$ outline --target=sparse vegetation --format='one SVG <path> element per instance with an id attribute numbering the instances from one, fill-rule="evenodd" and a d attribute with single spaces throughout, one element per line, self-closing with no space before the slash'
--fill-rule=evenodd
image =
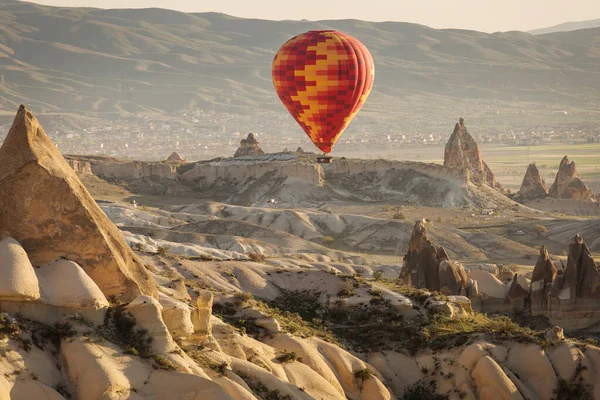
<path id="1" fill-rule="evenodd" d="M 173 363 L 165 357 L 161 355 L 153 355 L 152 358 L 152 365 L 154 369 L 165 370 L 177 370 L 177 369 Z"/>
<path id="2" fill-rule="evenodd" d="M 269 303 L 281 310 L 295 314 L 303 320 L 295 323 L 314 329 L 318 328 L 320 332 L 327 332 L 331 338 L 346 347 L 359 351 L 376 351 L 384 349 L 408 350 L 411 354 L 427 348 L 436 350 L 449 348 L 466 344 L 472 334 L 479 334 L 494 342 L 511 341 L 543 344 L 543 336 L 541 332 L 522 327 L 503 316 L 489 316 L 479 313 L 474 313 L 466 316 L 450 318 L 439 314 L 431 315 L 429 321 L 421 316 L 407 318 L 403 316 L 386 300 L 382 299 L 347 309 L 338 302 L 321 302 L 318 295 L 308 295 L 303 292 L 283 292 L 282 296 Z M 421 304 L 433 294 L 417 289 L 391 285 L 395 290 L 399 290 Z M 433 293 L 434 299 L 447 300 L 445 296 Z"/>
<path id="3" fill-rule="evenodd" d="M 99 333 L 109 341 L 119 344 L 125 353 L 139 356 L 143 358 L 149 358 L 153 356 L 151 346 L 153 339 L 145 329 L 135 329 L 136 322 L 134 317 L 126 310 L 124 306 L 110 307 L 106 315 L 104 325 L 99 329 Z"/>
<path id="4" fill-rule="evenodd" d="M 347 279 L 343 282 L 343 283 L 341 288 L 337 295 L 339 296 L 337 297 L 345 298 L 350 297 L 355 295 L 353 282 Z"/>
<path id="5" fill-rule="evenodd" d="M 330 245 L 332 244 L 337 240 L 334 237 L 330 236 L 325 236 L 322 238 L 322 242 L 326 245 Z"/>
<path id="6" fill-rule="evenodd" d="M 143 243 L 139 242 L 136 242 L 133 247 L 135 250 L 140 252 L 144 251 L 145 247 Z"/>
<path id="7" fill-rule="evenodd" d="M 374 271 L 372 276 L 374 280 L 378 281 L 383 279 L 384 278 L 384 274 L 383 271 L 379 270 L 375 271 Z"/>
<path id="8" fill-rule="evenodd" d="M 302 360 L 299 358 L 295 352 L 290 352 L 284 351 L 284 353 L 280 355 L 275 359 L 281 363 L 289 363 Z"/>
<path id="9" fill-rule="evenodd" d="M 54 390 L 64 397 L 66 399 L 70 399 L 71 397 L 71 395 L 67 388 L 63 383 L 60 383 L 55 386 L 54 385 Z"/>
<path id="10" fill-rule="evenodd" d="M 543 235 L 547 234 L 548 230 L 547 229 L 544 225 L 535 225 L 534 229 L 533 229 L 536 234 L 537 234 L 537 238 L 540 239 L 542 235 Z"/>
<path id="11" fill-rule="evenodd" d="M 157 254 L 163 256 L 168 254 L 170 249 L 170 247 L 168 246 L 159 246 L 157 249 Z"/>
<path id="12" fill-rule="evenodd" d="M 251 261 L 259 263 L 264 263 L 266 259 L 265 255 L 261 253 L 255 252 L 251 253 L 249 253 L 248 256 Z"/>
<path id="13" fill-rule="evenodd" d="M 261 382 L 242 373 L 244 372 L 236 371 L 237 375 L 241 377 L 251 389 L 252 391 L 258 398 L 266 400 L 294 400 L 290 395 L 282 395 L 279 390 L 271 390 L 267 387 Z"/>
<path id="14" fill-rule="evenodd" d="M 354 375 L 355 379 L 359 380 L 362 382 L 363 382 L 371 378 L 372 374 L 370 370 L 366 368 L 365 369 L 359 370 L 354 372 Z"/>
<path id="15" fill-rule="evenodd" d="M 424 382 L 419 382 L 415 384 L 410 386 L 405 390 L 404 394 L 401 398 L 401 400 L 448 400 L 450 396 L 446 395 L 438 394 L 436 391 L 435 381 L 430 381 L 428 384 Z"/>
<path id="16" fill-rule="evenodd" d="M 573 378 L 569 381 L 562 378 L 558 378 L 557 387 L 553 390 L 555 400 L 590 400 L 594 399 L 591 387 L 583 381 L 582 373 L 586 368 L 579 363 L 575 371 Z"/>
<path id="17" fill-rule="evenodd" d="M 396 212 L 392 215 L 392 219 L 397 220 L 405 220 L 406 218 L 405 214 L 403 212 L 399 211 L 397 212 Z"/>

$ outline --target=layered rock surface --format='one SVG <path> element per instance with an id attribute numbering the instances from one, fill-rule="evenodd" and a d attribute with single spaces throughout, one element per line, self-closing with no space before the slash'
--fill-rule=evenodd
<path id="1" fill-rule="evenodd" d="M 480 184 L 485 184 L 498 190 L 503 191 L 502 186 L 497 182 L 493 173 L 484 161 L 479 148 L 475 140 L 468 131 L 463 118 L 461 118 L 455 126 L 454 130 L 445 147 L 444 158 L 444 166 L 465 170 L 469 172 L 471 181 Z"/>
<path id="2" fill-rule="evenodd" d="M 22 244 L 33 264 L 44 265 L 64 257 L 79 264 L 107 296 L 118 296 L 128 301 L 141 294 L 156 294 L 156 290 L 144 268 L 124 241 L 119 231 L 101 210 L 47 135 L 37 119 L 22 105 L 0 150 L 0 230 Z"/>

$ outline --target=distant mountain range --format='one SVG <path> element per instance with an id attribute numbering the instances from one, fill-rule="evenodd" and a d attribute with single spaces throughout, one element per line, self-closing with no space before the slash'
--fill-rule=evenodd
<path id="1" fill-rule="evenodd" d="M 586 29 L 596 28 L 600 27 L 600 19 L 595 19 L 593 20 L 568 22 L 557 25 L 550 27 L 533 30 L 528 32 L 532 34 L 537 35 L 559 32 L 565 32 Z"/>
<path id="2" fill-rule="evenodd" d="M 600 103 L 600 28 L 535 36 L 524 32 L 488 33 L 451 29 L 440 30 L 410 23 L 388 22 L 377 23 L 354 20 L 318 21 L 273 21 L 237 18 L 217 13 L 191 14 L 159 9 L 119 10 L 51 7 L 9 0 L 0 0 L 0 72 L 5 80 L 0 86 L 0 114 L 12 115 L 20 103 L 25 103 L 40 116 L 59 114 L 66 126 L 86 125 L 76 117 L 110 118 L 135 114 L 166 115 L 185 109 L 208 109 L 251 117 L 259 110 L 287 119 L 271 84 L 271 63 L 276 50 L 292 36 L 311 29 L 338 29 L 356 37 L 369 48 L 377 65 L 374 91 L 360 115 L 358 126 L 368 130 L 375 122 L 380 129 L 406 128 L 434 129 L 435 120 L 446 129 L 462 113 L 497 125 L 524 119 L 519 116 L 494 116 L 499 113 L 515 115 L 525 109 L 539 108 L 541 115 L 555 109 L 575 107 L 581 110 L 597 110 Z M 274 120 L 272 129 L 282 129 Z"/>

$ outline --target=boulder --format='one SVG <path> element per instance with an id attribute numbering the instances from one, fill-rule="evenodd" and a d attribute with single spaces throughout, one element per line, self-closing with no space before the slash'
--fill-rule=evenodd
<path id="1" fill-rule="evenodd" d="M 254 156 L 266 154 L 260 147 L 259 143 L 252 133 L 249 133 L 246 139 L 242 139 L 240 142 L 240 146 L 234 155 L 234 157 Z"/>
<path id="2" fill-rule="evenodd" d="M 549 195 L 554 198 L 569 199 L 574 199 L 588 201 L 595 201 L 595 196 L 580 179 L 576 167 L 575 162 L 569 162 L 568 156 L 564 156 L 561 162 L 554 182 L 550 188 Z"/>
<path id="3" fill-rule="evenodd" d="M 548 197 L 549 194 L 547 186 L 536 165 L 532 163 L 528 167 L 524 176 L 521 187 L 518 193 L 518 196 L 521 200 L 526 201 L 534 200 Z"/>
<path id="4" fill-rule="evenodd" d="M 37 120 L 25 107 L 21 106 L 0 151 L 0 229 L 21 243 L 33 265 L 45 265 L 61 258 L 66 258 L 78 264 L 94 281 L 106 296 L 117 296 L 127 302 L 141 294 L 156 295 L 156 288 L 145 269 L 125 242 L 116 226 L 108 219 L 85 188 L 73 170 L 50 140 Z"/>
<path id="5" fill-rule="evenodd" d="M 6 237 L 0 240 L 0 300 L 32 300 L 39 299 L 40 295 L 38 279 L 25 251 L 17 241 L 10 237 Z"/>
<path id="6" fill-rule="evenodd" d="M 479 148 L 475 140 L 468 131 L 465 125 L 463 118 L 460 118 L 458 123 L 456 124 L 453 132 L 445 147 L 444 158 L 444 166 L 464 170 L 469 173 L 470 179 L 473 183 L 481 184 L 485 184 L 498 190 L 503 191 L 502 186 L 497 182 L 493 173 L 484 161 Z"/>
<path id="7" fill-rule="evenodd" d="M 88 308 L 94 309 L 107 308 L 109 304 L 105 296 L 96 284 L 85 272 L 81 267 L 72 261 L 64 260 L 60 260 L 42 267 L 37 270 L 37 274 L 40 286 L 42 296 L 41 301 L 49 305 L 78 309 L 79 308 L 83 309 Z"/>

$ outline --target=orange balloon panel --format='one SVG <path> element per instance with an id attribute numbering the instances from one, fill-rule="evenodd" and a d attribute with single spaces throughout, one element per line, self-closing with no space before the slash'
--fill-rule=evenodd
<path id="1" fill-rule="evenodd" d="M 334 144 L 364 103 L 372 88 L 374 77 L 374 66 L 372 58 L 365 46 L 356 39 L 338 31 L 326 30 L 324 31 L 310 31 L 299 35 L 286 42 L 277 53 L 273 62 L 272 71 L 273 82 L 278 95 L 285 106 L 317 147 L 326 153 L 330 152 Z"/>

